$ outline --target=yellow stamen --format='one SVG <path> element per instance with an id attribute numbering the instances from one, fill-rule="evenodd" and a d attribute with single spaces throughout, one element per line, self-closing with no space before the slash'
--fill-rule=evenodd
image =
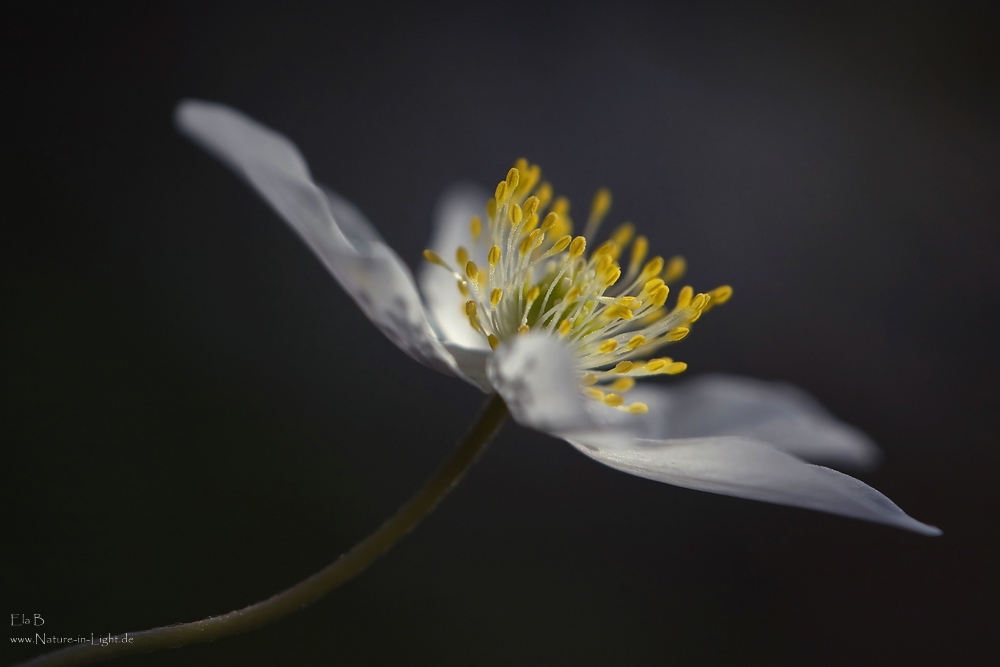
<path id="1" fill-rule="evenodd" d="M 501 258 L 501 250 L 499 246 L 493 245 L 488 254 L 488 261 L 491 268 L 493 268 L 500 262 Z"/>
<path id="2" fill-rule="evenodd" d="M 559 221 L 559 216 L 552 212 L 551 212 L 546 215 L 541 227 L 543 233 L 548 233 Z"/>
<path id="3" fill-rule="evenodd" d="M 479 216 L 473 216 L 470 221 L 470 235 L 474 241 L 478 241 L 482 231 L 482 222 Z"/>
<path id="4" fill-rule="evenodd" d="M 644 260 L 648 252 L 648 241 L 646 237 L 639 235 L 636 239 L 633 245 L 630 264 L 629 267 L 629 273 L 634 275 Z"/>
<path id="5" fill-rule="evenodd" d="M 617 341 L 613 339 L 609 339 L 602 342 L 598 347 L 598 351 L 603 354 L 607 354 L 617 349 L 618 345 Z"/>
<path id="6" fill-rule="evenodd" d="M 620 374 L 625 374 L 632 370 L 633 366 L 634 365 L 632 361 L 621 361 L 614 367 L 613 372 Z"/>
<path id="7" fill-rule="evenodd" d="M 635 232 L 635 228 L 633 224 L 628 221 L 620 226 L 612 233 L 610 238 L 620 247 L 625 248 L 633 237 Z"/>
<path id="8" fill-rule="evenodd" d="M 456 256 L 457 262 L 459 266 L 465 265 L 469 260 L 469 254 L 467 250 L 460 245 L 456 252 Z"/>
<path id="9" fill-rule="evenodd" d="M 553 245 L 551 251 L 554 253 L 558 253 L 563 251 L 571 244 L 572 239 L 569 235 L 565 235 L 556 241 Z"/>
<path id="10" fill-rule="evenodd" d="M 693 288 L 689 286 L 684 286 L 679 293 L 676 308 L 679 310 L 690 305 L 693 295 Z"/>
<path id="11" fill-rule="evenodd" d="M 561 336 L 565 336 L 568 335 L 571 329 L 572 323 L 568 319 L 562 321 L 558 327 L 558 331 Z"/>
<path id="12" fill-rule="evenodd" d="M 633 314 L 627 307 L 620 304 L 614 304 L 603 311 L 603 315 L 608 319 L 620 319 L 629 320 L 633 319 Z"/>
<path id="13" fill-rule="evenodd" d="M 518 168 L 514 167 L 509 170 L 505 181 L 507 190 L 511 194 L 513 194 L 517 187 L 520 179 L 520 172 Z M 499 201 L 501 197 L 497 197 Z"/>
<path id="14" fill-rule="evenodd" d="M 624 402 L 624 398 L 618 394 L 610 393 L 603 398 L 603 402 L 607 405 L 614 407 L 621 406 Z"/>
<path id="15" fill-rule="evenodd" d="M 686 260 L 681 256 L 676 256 L 671 258 L 666 267 L 663 278 L 666 283 L 672 283 L 682 278 L 686 271 Z"/>
<path id="16" fill-rule="evenodd" d="M 492 350 L 496 350 L 499 345 L 499 340 L 494 334 L 489 334 L 487 337 L 490 346 Z"/>
<path id="17" fill-rule="evenodd" d="M 592 387 L 587 387 L 584 391 L 587 396 L 595 400 L 602 400 L 604 397 L 604 393 L 600 390 L 596 388 Z"/>
<path id="18" fill-rule="evenodd" d="M 500 288 L 495 288 L 491 291 L 490 298 L 490 303 L 494 309 L 498 306 L 501 300 L 503 292 Z"/>
<path id="19" fill-rule="evenodd" d="M 586 247 L 586 239 L 582 236 L 578 236 L 571 241 L 569 254 L 571 258 L 574 259 L 582 255 Z"/>
<path id="20" fill-rule="evenodd" d="M 628 377 L 624 377 L 616 380 L 612 383 L 611 387 L 616 391 L 622 393 L 629 391 L 635 384 L 635 379 Z"/>
<path id="21" fill-rule="evenodd" d="M 627 410 L 630 414 L 636 415 L 640 415 L 648 413 L 649 409 L 647 405 L 643 403 L 634 403 L 628 407 Z"/>
<path id="22" fill-rule="evenodd" d="M 585 373 L 581 379 L 581 383 L 585 386 L 591 386 L 597 383 L 598 377 L 593 373 Z"/>
<path id="23" fill-rule="evenodd" d="M 687 369 L 687 364 L 683 362 L 673 362 L 667 366 L 664 372 L 673 375 L 681 373 Z"/>
<path id="24" fill-rule="evenodd" d="M 670 363 L 671 363 L 669 359 L 651 359 L 646 363 L 645 368 L 648 372 L 653 373 L 658 372 L 664 368 Z"/>
<path id="25" fill-rule="evenodd" d="M 447 268 L 449 268 L 447 265 L 434 251 L 428 249 L 423 251 L 423 255 L 425 259 L 433 264 Z"/>
<path id="26" fill-rule="evenodd" d="M 524 204 L 523 211 L 524 215 L 528 217 L 535 214 L 539 207 L 540 202 L 537 196 L 531 196 L 526 200 Z"/>
<path id="27" fill-rule="evenodd" d="M 539 208 L 543 209 L 550 203 L 553 194 L 552 187 L 548 182 L 544 182 L 537 188 L 536 196 L 539 200 Z"/>
<path id="28" fill-rule="evenodd" d="M 509 215 L 513 226 L 515 228 L 520 224 L 523 218 L 523 212 L 520 206 L 516 203 L 511 206 Z"/>
<path id="29" fill-rule="evenodd" d="M 660 273 L 663 267 L 664 261 L 662 257 L 657 256 L 650 260 L 644 267 L 642 273 L 643 278 L 647 279 L 652 278 Z"/>
<path id="30" fill-rule="evenodd" d="M 473 281 L 477 281 L 479 273 L 479 270 L 476 264 L 472 261 L 468 261 L 465 267 L 468 278 Z"/>
<path id="31" fill-rule="evenodd" d="M 686 327 L 677 327 L 669 332 L 665 337 L 667 341 L 676 342 L 681 340 L 688 335 L 690 329 Z"/>
<path id="32" fill-rule="evenodd" d="M 636 335 L 629 340 L 626 346 L 626 350 L 632 351 L 636 349 L 644 343 L 646 339 L 643 335 Z"/>

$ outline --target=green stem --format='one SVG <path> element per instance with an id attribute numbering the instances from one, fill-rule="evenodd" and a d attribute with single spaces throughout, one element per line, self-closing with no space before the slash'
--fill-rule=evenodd
<path id="1" fill-rule="evenodd" d="M 16 667 L 44 667 L 86 665 L 125 655 L 149 652 L 209 641 L 255 629 L 274 621 L 322 597 L 359 573 L 388 550 L 430 513 L 478 458 L 498 431 L 509 412 L 499 396 L 493 395 L 449 459 L 396 514 L 340 558 L 312 576 L 288 589 L 254 605 L 203 620 L 117 636 L 119 643 L 77 645 L 40 656 Z"/>

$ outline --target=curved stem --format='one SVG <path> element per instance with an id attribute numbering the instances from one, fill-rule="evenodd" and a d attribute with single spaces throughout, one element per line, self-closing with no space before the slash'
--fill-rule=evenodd
<path id="1" fill-rule="evenodd" d="M 232 612 L 198 621 L 115 636 L 107 645 L 83 644 L 44 654 L 17 667 L 44 667 L 86 665 L 125 655 L 149 652 L 209 641 L 255 629 L 280 618 L 320 598 L 362 571 L 417 525 L 444 497 L 478 458 L 498 431 L 508 413 L 506 406 L 499 396 L 493 395 L 454 452 L 432 478 L 388 520 L 374 532 L 334 562 L 305 580 L 266 600 Z"/>

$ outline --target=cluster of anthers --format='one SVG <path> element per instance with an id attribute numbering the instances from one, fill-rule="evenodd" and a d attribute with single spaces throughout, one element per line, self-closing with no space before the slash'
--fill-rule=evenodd
<path id="1" fill-rule="evenodd" d="M 668 357 L 646 358 L 663 345 L 683 339 L 690 332 L 690 325 L 713 306 L 725 303 L 733 293 L 729 285 L 695 295 L 690 285 L 681 288 L 673 308 L 666 308 L 669 284 L 682 278 L 687 264 L 679 255 L 666 262 L 659 255 L 647 261 L 648 241 L 629 222 L 621 225 L 587 257 L 586 248 L 611 206 L 611 193 L 605 188 L 596 193 L 584 233 L 574 237 L 567 198 L 553 198 L 551 184 L 540 181 L 541 169 L 521 158 L 496 187 L 495 196 L 487 202 L 487 230 L 478 216 L 469 221 L 473 248 L 458 247 L 456 254 L 457 269 L 431 250 L 424 250 L 425 259 L 454 273 L 469 323 L 495 350 L 505 339 L 535 330 L 561 338 L 575 353 L 584 395 L 631 414 L 645 414 L 649 408 L 641 402 L 627 404 L 623 395 L 634 386 L 636 377 L 682 373 L 688 365 Z M 618 259 L 631 246 L 627 268 L 623 269 Z"/>

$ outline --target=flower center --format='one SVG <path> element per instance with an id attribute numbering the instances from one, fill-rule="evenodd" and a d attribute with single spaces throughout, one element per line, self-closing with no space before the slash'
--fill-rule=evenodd
<path id="1" fill-rule="evenodd" d="M 673 308 L 667 308 L 668 284 L 682 278 L 686 264 L 679 255 L 668 262 L 658 255 L 647 261 L 648 239 L 636 235 L 632 223 L 624 223 L 588 256 L 586 250 L 611 206 L 611 192 L 602 188 L 595 196 L 583 235 L 572 236 L 573 223 L 569 215 L 569 202 L 563 197 L 553 198 L 551 185 L 540 181 L 540 168 L 521 158 L 496 187 L 494 198 L 488 200 L 486 229 L 478 216 L 469 221 L 473 248 L 459 247 L 456 252 L 457 270 L 431 250 L 424 250 L 425 259 L 454 273 L 470 326 L 484 337 L 494 350 L 504 340 L 531 331 L 543 331 L 564 340 L 575 351 L 581 384 L 587 397 L 637 415 L 649 410 L 643 403 L 625 404 L 624 393 L 631 389 L 637 376 L 683 373 L 687 365 L 667 357 L 639 360 L 666 344 L 683 339 L 701 314 L 731 298 L 732 290 L 728 285 L 695 295 L 690 285 L 681 288 Z M 619 261 L 628 250 L 626 269 Z M 471 257 L 484 258 L 478 265 Z"/>

